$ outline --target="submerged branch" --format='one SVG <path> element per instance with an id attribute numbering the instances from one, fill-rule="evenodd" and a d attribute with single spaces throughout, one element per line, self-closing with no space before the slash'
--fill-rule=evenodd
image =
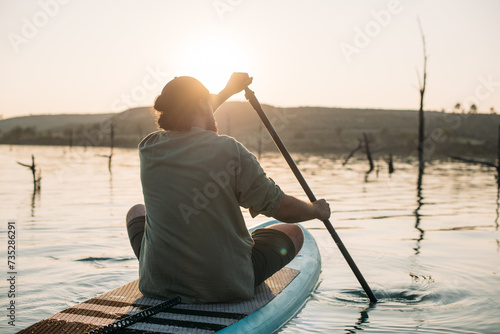
<path id="1" fill-rule="evenodd" d="M 345 166 L 349 160 L 357 151 L 363 147 L 362 142 L 359 138 L 358 140 L 359 142 L 357 147 L 353 149 L 345 159 L 342 165 Z"/>
<path id="2" fill-rule="evenodd" d="M 20 165 L 31 169 L 33 169 L 33 166 L 32 165 L 28 165 L 20 162 L 16 162 Z"/>
<path id="3" fill-rule="evenodd" d="M 450 156 L 450 158 L 457 160 L 474 164 L 480 164 L 498 169 L 500 168 L 495 164 L 491 162 L 486 161 L 482 161 L 473 159 L 464 158 L 456 156 Z"/>
<path id="4" fill-rule="evenodd" d="M 32 164 L 30 165 L 22 163 L 17 161 L 18 164 L 22 166 L 30 169 L 32 173 L 33 177 L 34 189 L 34 191 L 39 190 L 41 187 L 41 168 L 38 172 L 38 176 L 35 162 L 34 156 L 32 153 Z"/>

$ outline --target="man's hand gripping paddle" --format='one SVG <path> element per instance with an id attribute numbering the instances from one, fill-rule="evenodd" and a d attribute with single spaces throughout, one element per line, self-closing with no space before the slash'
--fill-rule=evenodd
<path id="1" fill-rule="evenodd" d="M 315 202 L 316 198 L 284 145 L 280 138 L 267 117 L 253 91 L 246 87 L 245 90 L 245 96 L 256 111 L 273 139 L 276 145 L 281 152 L 286 161 L 311 202 Z M 325 220 L 323 223 L 331 235 L 348 264 L 372 303 L 378 302 L 375 296 L 344 245 L 329 220 Z"/>

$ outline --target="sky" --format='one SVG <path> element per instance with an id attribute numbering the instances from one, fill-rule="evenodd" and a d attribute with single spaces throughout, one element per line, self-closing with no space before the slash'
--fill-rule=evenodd
<path id="1" fill-rule="evenodd" d="M 260 102 L 280 107 L 309 106 L 397 109 L 419 109 L 419 80 L 422 76 L 424 53 L 419 21 L 425 36 L 427 59 L 427 78 L 424 105 L 425 110 L 452 110 L 458 102 L 468 110 L 471 104 L 476 104 L 480 112 L 500 111 L 500 1 L 494 0 L 369 0 L 342 1 L 338 0 L 187 0 L 181 1 L 153 0 L 22 0 L 0 0 L 0 114 L 4 118 L 33 114 L 86 113 L 119 112 L 136 106 L 150 106 L 165 84 L 175 76 L 188 75 L 196 77 L 213 93 L 221 91 L 232 72 L 248 72 L 254 79 L 251 86 Z M 244 101 L 241 93 L 231 99 Z"/>

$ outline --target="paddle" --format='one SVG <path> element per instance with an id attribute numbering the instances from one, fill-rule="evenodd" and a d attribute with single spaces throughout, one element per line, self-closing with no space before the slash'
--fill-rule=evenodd
<path id="1" fill-rule="evenodd" d="M 255 95 L 254 92 L 247 87 L 245 90 L 245 96 L 256 111 L 273 139 L 276 145 L 282 154 L 300 184 L 311 202 L 317 201 L 315 197 L 294 161 L 291 157 L 283 143 L 267 117 Z M 369 298 L 371 302 L 375 303 L 377 300 L 346 248 L 329 220 L 325 220 L 323 223 L 331 235 L 345 259 Z"/>

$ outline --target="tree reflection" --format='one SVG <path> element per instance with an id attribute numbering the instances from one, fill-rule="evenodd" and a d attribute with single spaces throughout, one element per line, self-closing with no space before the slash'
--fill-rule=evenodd
<path id="1" fill-rule="evenodd" d="M 113 178 L 113 174 L 110 168 L 109 179 L 109 200 L 110 204 L 114 204 L 114 187 Z"/>
<path id="2" fill-rule="evenodd" d="M 34 188 L 32 193 L 31 202 L 31 217 L 35 217 L 35 215 L 36 201 L 39 200 L 41 191 L 38 189 Z"/>
<path id="3" fill-rule="evenodd" d="M 421 242 L 424 238 L 425 231 L 421 228 L 420 229 L 421 216 L 420 211 L 423 205 L 422 185 L 423 181 L 424 170 L 423 168 L 419 168 L 419 172 L 417 182 L 417 207 L 414 212 L 416 219 L 415 228 L 419 233 L 419 237 L 416 239 L 417 241 L 416 247 L 414 248 L 416 256 L 420 253 Z"/>
<path id="4" fill-rule="evenodd" d="M 362 327 L 367 327 L 366 324 L 369 323 L 369 314 L 368 316 L 369 311 L 375 308 L 376 307 L 376 303 L 371 303 L 370 301 L 370 304 L 360 311 L 360 314 L 357 320 L 352 328 L 346 328 L 345 333 L 354 334 L 357 330 L 362 331 L 365 329 Z"/>

